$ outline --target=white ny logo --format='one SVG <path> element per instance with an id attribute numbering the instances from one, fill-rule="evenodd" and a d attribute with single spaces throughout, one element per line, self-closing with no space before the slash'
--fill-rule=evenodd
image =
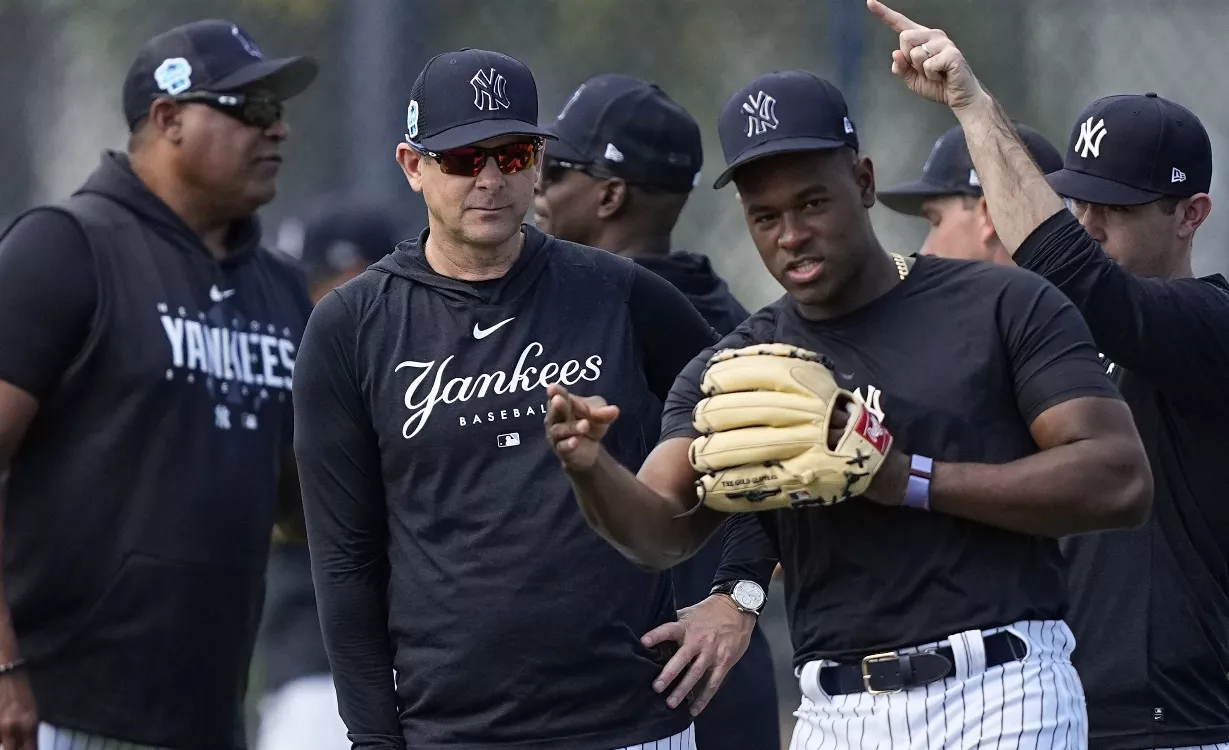
<path id="1" fill-rule="evenodd" d="M 884 413 L 881 407 L 880 400 L 881 391 L 872 385 L 868 385 L 867 390 L 867 396 L 864 398 L 860 387 L 854 391 L 854 395 L 857 400 L 861 401 L 867 410 L 881 422 L 884 420 Z"/>
<path id="2" fill-rule="evenodd" d="M 764 134 L 769 129 L 777 129 L 779 122 L 775 114 L 776 99 L 762 91 L 759 91 L 742 104 L 742 109 L 747 116 L 747 137 Z"/>
<path id="3" fill-rule="evenodd" d="M 506 79 L 493 68 L 488 71 L 479 70 L 470 81 L 475 93 L 474 106 L 481 110 L 496 111 L 500 108 L 507 109 L 511 106 L 506 94 Z"/>
<path id="4" fill-rule="evenodd" d="M 1094 126 L 1091 116 L 1080 125 L 1080 134 L 1075 145 L 1074 149 L 1083 158 L 1088 158 L 1089 154 L 1094 158 L 1099 157 L 1100 145 L 1106 133 L 1104 119 L 1099 119 Z"/>

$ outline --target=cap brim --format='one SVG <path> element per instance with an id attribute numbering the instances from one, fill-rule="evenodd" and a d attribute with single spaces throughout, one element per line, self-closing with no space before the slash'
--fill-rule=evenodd
<path id="1" fill-rule="evenodd" d="M 318 63 L 311 57 L 300 56 L 259 61 L 245 66 L 222 78 L 207 84 L 204 88 L 222 92 L 239 90 L 259 84 L 260 88 L 269 90 L 274 96 L 283 101 L 298 95 L 308 88 L 318 75 Z"/>
<path id="2" fill-rule="evenodd" d="M 581 150 L 561 136 L 553 126 L 548 126 L 544 129 L 552 136 L 553 141 L 547 151 L 549 157 L 565 161 L 583 163 L 589 160 Z"/>
<path id="3" fill-rule="evenodd" d="M 878 200 L 891 210 L 908 215 L 923 216 L 922 207 L 925 200 L 929 198 L 960 195 L 980 196 L 981 192 L 971 186 L 959 187 L 934 183 L 924 178 L 900 184 L 877 192 L 876 196 Z"/>
<path id="4" fill-rule="evenodd" d="M 810 137 L 800 137 L 798 138 L 786 138 L 768 142 L 747 150 L 738 156 L 718 177 L 712 186 L 716 189 L 720 189 L 730 182 L 736 169 L 748 163 L 765 157 L 783 153 L 828 150 L 850 147 L 847 143 L 838 140 Z"/>
<path id="5" fill-rule="evenodd" d="M 1047 180 L 1059 195 L 1071 199 L 1091 204 L 1129 206 L 1150 203 L 1163 198 L 1163 194 L 1144 190 L 1126 185 L 1107 179 L 1068 169 L 1063 169 L 1047 175 Z"/>
<path id="6" fill-rule="evenodd" d="M 419 145 L 429 150 L 438 152 L 474 144 L 489 139 L 512 135 L 543 137 L 550 140 L 558 140 L 555 135 L 539 126 L 513 119 L 490 119 L 459 125 L 418 141 Z"/>

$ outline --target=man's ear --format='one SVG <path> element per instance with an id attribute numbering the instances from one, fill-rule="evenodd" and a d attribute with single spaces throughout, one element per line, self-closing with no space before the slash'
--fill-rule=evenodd
<path id="1" fill-rule="evenodd" d="M 1200 193 L 1193 196 L 1186 201 L 1185 208 L 1182 212 L 1181 220 L 1178 227 L 1178 238 L 1184 241 L 1189 241 L 1197 230 L 1208 217 L 1212 209 L 1212 203 L 1209 195 L 1205 193 Z"/>
<path id="2" fill-rule="evenodd" d="M 876 202 L 876 185 L 873 162 L 869 157 L 857 156 L 853 166 L 855 182 L 858 186 L 863 206 L 868 209 L 874 206 Z"/>
<path id="3" fill-rule="evenodd" d="M 997 236 L 996 229 L 989 211 L 987 202 L 984 196 L 978 198 L 975 208 L 981 221 L 978 240 L 984 245 L 989 245 L 997 240 Z"/>
<path id="4" fill-rule="evenodd" d="M 183 136 L 183 121 L 185 109 L 181 104 L 162 98 L 154 101 L 151 105 L 147 122 L 145 126 L 175 144 L 182 142 Z"/>
<path id="5" fill-rule="evenodd" d="M 422 193 L 422 175 L 424 167 L 424 157 L 406 143 L 402 142 L 396 148 L 396 159 L 403 171 L 412 189 L 416 192 Z"/>
<path id="6" fill-rule="evenodd" d="M 622 179 L 612 178 L 602 182 L 598 205 L 598 218 L 604 220 L 612 218 L 622 211 L 630 200 L 629 186 Z"/>

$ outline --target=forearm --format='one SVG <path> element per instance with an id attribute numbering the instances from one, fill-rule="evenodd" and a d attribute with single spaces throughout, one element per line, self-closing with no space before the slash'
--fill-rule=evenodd
<path id="1" fill-rule="evenodd" d="M 945 513 L 1016 532 L 1040 536 L 1057 537 L 1112 529 L 1137 527 L 1146 518 L 1150 505 L 1152 479 L 1137 443 L 1127 438 L 1098 438 L 1058 446 L 1006 464 L 934 463 L 930 488 L 930 511 Z"/>
<path id="2" fill-rule="evenodd" d="M 0 664 L 7 664 L 21 657 L 11 617 L 2 569 L 0 569 Z M 4 523 L 7 505 L 7 488 L 10 471 L 7 463 L 0 463 L 0 560 L 3 555 L 3 541 L 5 532 Z"/>
<path id="3" fill-rule="evenodd" d="M 1008 251 L 1014 253 L 1031 233 L 1047 219 L 1065 208 L 1064 202 L 1052 188 L 1015 131 L 1014 126 L 994 98 L 987 94 L 968 106 L 955 111 L 964 132 L 971 157 L 981 185 L 996 232 Z"/>
<path id="4" fill-rule="evenodd" d="M 400 725 L 394 679 L 394 666 L 387 625 L 388 617 L 385 595 L 387 577 L 381 565 L 372 564 L 348 571 L 318 570 L 316 592 L 323 637 L 337 691 L 338 707 L 356 748 L 404 749 L 405 745 Z"/>
<path id="5" fill-rule="evenodd" d="M 685 560 L 698 550 L 723 520 L 722 515 L 703 507 L 683 518 L 675 517 L 692 509 L 698 499 L 689 504 L 679 497 L 669 497 L 659 493 L 647 486 L 603 449 L 593 467 L 585 472 L 567 472 L 582 512 L 589 525 L 635 564 L 650 569 L 665 570 Z"/>
<path id="6" fill-rule="evenodd" d="M 715 572 L 713 581 L 714 585 L 736 580 L 752 580 L 767 591 L 780 558 L 776 548 L 766 533 L 757 514 L 732 514 L 724 525 L 723 544 L 720 562 Z"/>

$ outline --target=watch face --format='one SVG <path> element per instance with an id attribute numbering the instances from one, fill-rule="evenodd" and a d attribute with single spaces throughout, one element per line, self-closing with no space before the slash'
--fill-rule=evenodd
<path id="1" fill-rule="evenodd" d="M 742 608 L 752 610 L 759 610 L 765 602 L 765 594 L 762 588 L 756 583 L 749 581 L 739 581 L 734 587 L 731 595 L 735 602 Z"/>

